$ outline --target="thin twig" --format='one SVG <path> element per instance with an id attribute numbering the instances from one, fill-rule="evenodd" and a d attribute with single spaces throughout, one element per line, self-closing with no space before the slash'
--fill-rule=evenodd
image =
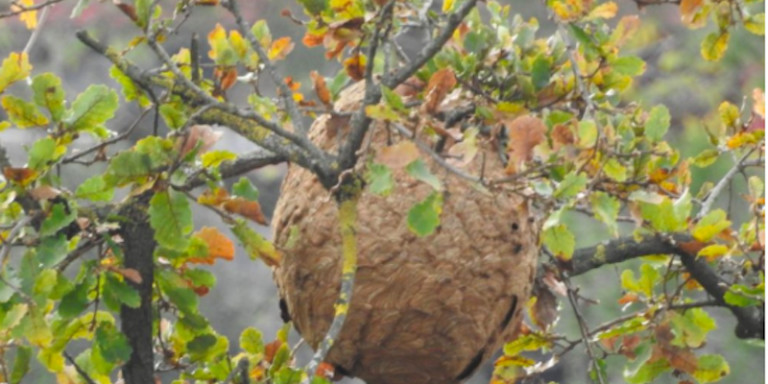
<path id="1" fill-rule="evenodd" d="M 11 250 L 12 244 L 15 238 L 23 229 L 26 226 L 33 220 L 32 216 L 26 215 L 19 219 L 8 233 L 8 234 L 1 239 L 3 243 L 3 247 L 0 253 L 0 266 L 4 266 L 6 262 Z"/>
<path id="2" fill-rule="evenodd" d="M 96 382 L 77 364 L 75 360 L 68 352 L 64 351 L 63 354 L 69 363 L 73 365 L 75 369 L 85 382 L 89 384 L 96 384 Z"/>
<path id="3" fill-rule="evenodd" d="M 281 76 L 278 74 L 277 69 L 268 56 L 255 36 L 247 26 L 244 21 L 236 0 L 227 0 L 222 4 L 234 17 L 240 33 L 245 36 L 254 50 L 278 89 L 278 93 L 284 104 L 285 108 L 289 114 L 294 127 L 303 137 L 307 137 L 307 129 L 304 124 L 303 117 L 299 110 L 297 105 L 292 96 L 293 95 Z"/>
<path id="4" fill-rule="evenodd" d="M 30 6 L 21 6 L 17 3 L 16 5 L 18 9 L 9 11 L 4 13 L 0 13 L 0 19 L 15 16 L 24 13 L 46 8 L 51 5 L 52 5 L 60 2 L 64 0 L 48 0 L 48 1 Z"/>
<path id="5" fill-rule="evenodd" d="M 136 128 L 144 117 L 148 114 L 151 109 L 145 109 L 131 125 L 127 130 L 115 137 L 109 140 L 104 141 L 98 144 L 83 151 L 65 158 L 60 162 L 63 164 L 71 163 L 88 154 L 101 150 L 107 146 L 118 142 L 127 138 Z"/>
<path id="6" fill-rule="evenodd" d="M 698 220 L 705 216 L 710 210 L 717 199 L 723 191 L 730 183 L 731 179 L 743 168 L 743 164 L 748 157 L 756 150 L 753 148 L 741 157 L 734 165 L 721 179 L 718 184 L 713 187 L 708 196 L 703 202 L 700 210 L 694 220 Z"/>
<path id="7" fill-rule="evenodd" d="M 569 277 L 564 276 L 563 281 L 567 288 L 567 294 L 568 298 L 577 320 L 582 337 L 582 341 L 585 345 L 586 351 L 595 372 L 595 376 L 600 384 L 605 384 L 604 378 L 602 372 L 592 349 L 591 341 L 589 337 L 590 331 L 582 314 L 581 313 L 580 308 L 577 302 L 577 295 L 571 284 Z"/>

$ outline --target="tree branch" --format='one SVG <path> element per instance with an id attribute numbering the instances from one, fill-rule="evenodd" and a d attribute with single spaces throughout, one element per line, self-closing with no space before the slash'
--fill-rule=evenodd
<path id="1" fill-rule="evenodd" d="M 644 256 L 662 254 L 678 255 L 682 263 L 691 275 L 715 301 L 718 305 L 729 309 L 736 318 L 738 323 L 736 330 L 736 335 L 741 338 L 765 338 L 764 327 L 765 307 L 738 307 L 727 304 L 724 299 L 724 295 L 728 290 L 728 286 L 708 264 L 702 259 L 698 259 L 696 254 L 689 250 L 686 246 L 698 242 L 689 235 L 685 234 L 679 234 L 664 236 L 659 234 L 636 242 L 633 237 L 625 237 L 606 242 L 595 246 L 577 250 L 570 261 L 563 263 L 562 268 L 571 276 L 580 275 L 604 265 L 617 263 Z"/>
<path id="2" fill-rule="evenodd" d="M 123 73 L 145 90 L 155 86 L 168 90 L 180 97 L 193 107 L 213 105 L 197 118 L 201 123 L 220 124 L 227 126 L 251 141 L 286 159 L 314 172 L 327 189 L 337 183 L 331 168 L 332 156 L 320 150 L 306 139 L 284 130 L 278 123 L 269 121 L 257 114 L 242 110 L 231 104 L 223 103 L 200 91 L 198 87 L 190 87 L 191 81 L 182 76 L 172 79 L 162 76 L 148 74 L 123 57 L 119 53 L 95 40 L 86 31 L 79 31 L 75 34 L 81 42 L 108 59 Z"/>
<path id="3" fill-rule="evenodd" d="M 454 32 L 468 14 L 477 4 L 477 0 L 468 0 L 449 16 L 447 25 L 439 35 L 427 45 L 423 49 L 414 59 L 405 66 L 400 68 L 396 73 L 389 77 L 384 83 L 387 87 L 394 89 L 398 85 L 405 81 L 439 52 L 448 40 L 452 37 Z"/>
<path id="4" fill-rule="evenodd" d="M 235 162 L 223 164 L 220 168 L 221 178 L 225 179 L 238 176 L 263 167 L 269 165 L 278 164 L 287 161 L 283 156 L 276 155 L 264 150 L 258 150 L 240 157 Z M 205 179 L 202 175 L 191 179 L 179 189 L 186 190 L 190 190 L 205 184 Z"/>

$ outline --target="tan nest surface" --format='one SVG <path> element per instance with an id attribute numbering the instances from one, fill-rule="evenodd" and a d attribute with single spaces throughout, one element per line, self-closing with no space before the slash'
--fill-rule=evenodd
<path id="1" fill-rule="evenodd" d="M 341 371 L 363 379 L 369 384 L 459 383 L 468 377 L 506 341 L 511 340 L 521 321 L 523 307 L 529 296 L 535 269 L 537 250 L 533 225 L 526 205 L 520 197 L 502 189 L 489 191 L 458 178 L 424 155 L 422 159 L 445 185 L 440 227 L 431 235 L 419 238 L 407 228 L 407 214 L 411 207 L 432 193 L 432 187 L 411 177 L 403 170 L 393 170 L 394 190 L 386 197 L 364 192 L 358 204 L 357 234 L 359 265 L 349 313 L 341 333 L 326 359 Z M 339 292 L 342 261 L 336 203 L 311 173 L 297 166 L 290 166 L 275 213 L 275 243 L 283 254 L 283 262 L 275 271 L 275 279 L 294 325 L 310 346 L 317 347 L 327 331 L 334 314 L 333 305 Z M 348 120 L 321 116 L 311 128 L 311 137 L 322 149 L 333 149 L 343 137 Z M 485 152 L 485 176 L 490 178 L 503 176 L 504 165 L 490 145 L 480 143 L 480 153 L 463 169 L 479 176 Z M 339 111 L 354 111 L 362 98 L 362 84 L 357 84 L 344 92 L 334 108 Z M 380 124 L 373 126 L 369 149 L 374 152 L 400 139 Z"/>

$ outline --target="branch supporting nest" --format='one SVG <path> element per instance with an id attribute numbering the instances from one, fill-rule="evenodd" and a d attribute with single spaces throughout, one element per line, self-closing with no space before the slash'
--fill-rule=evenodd
<path id="1" fill-rule="evenodd" d="M 689 273 L 704 289 L 714 300 L 717 305 L 729 309 L 736 318 L 738 323 L 735 332 L 739 338 L 765 338 L 764 325 L 765 307 L 739 307 L 731 305 L 725 302 L 724 296 L 728 289 L 728 284 L 722 280 L 714 270 L 702 259 L 698 259 L 695 253 L 688 249 L 699 249 L 689 245 L 699 243 L 689 235 L 680 234 L 665 236 L 660 234 L 637 241 L 631 236 L 613 240 L 591 247 L 577 250 L 570 261 L 563 263 L 563 268 L 571 277 L 583 274 L 607 264 L 614 264 L 640 257 L 652 255 L 666 254 L 678 256 Z"/>

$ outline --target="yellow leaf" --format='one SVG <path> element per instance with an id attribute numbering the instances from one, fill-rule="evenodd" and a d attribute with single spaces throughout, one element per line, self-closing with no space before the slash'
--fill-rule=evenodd
<path id="1" fill-rule="evenodd" d="M 455 1 L 453 0 L 444 0 L 443 3 L 442 11 L 445 13 L 447 13 L 451 11 L 455 3 Z"/>
<path id="2" fill-rule="evenodd" d="M 271 46 L 268 52 L 268 58 L 271 60 L 278 60 L 283 59 L 291 52 L 294 47 L 294 44 L 291 40 L 291 38 L 286 36 L 287 37 L 282 37 L 272 42 Z"/>
<path id="3" fill-rule="evenodd" d="M 710 245 L 702 249 L 698 253 L 698 257 L 702 257 L 706 258 L 708 262 L 710 262 L 728 253 L 728 248 L 721 244 L 713 244 L 715 245 Z"/>
<path id="4" fill-rule="evenodd" d="M 37 10 L 32 10 L 30 11 L 26 11 L 19 14 L 19 20 L 25 23 L 26 29 L 35 29 L 37 26 Z M 11 7 L 11 11 L 21 11 L 34 5 L 34 0 L 21 0 L 17 3 L 20 3 L 22 7 L 17 6 L 19 5 L 13 4 Z"/>
<path id="5" fill-rule="evenodd" d="M 603 3 L 594 8 L 589 14 L 588 18 L 592 19 L 593 18 L 599 18 L 608 19 L 613 18 L 617 14 L 618 8 L 617 4 L 612 1 Z"/>
<path id="6" fill-rule="evenodd" d="M 701 54 L 704 59 L 710 61 L 717 61 L 721 59 L 728 45 L 729 38 L 729 34 L 726 30 L 718 34 L 717 32 L 713 32 L 706 36 L 701 45 Z"/>
<path id="7" fill-rule="evenodd" d="M 686 24 L 690 27 L 693 23 L 696 11 L 702 6 L 703 0 L 683 0 L 680 2 L 679 9 L 682 23 Z"/>
<path id="8" fill-rule="evenodd" d="M 218 53 L 216 47 L 218 46 L 217 42 L 222 40 L 226 40 L 226 32 L 222 25 L 217 23 L 213 30 L 208 34 L 208 39 L 211 49 L 209 52 L 209 57 L 213 60 L 217 59 Z"/>

